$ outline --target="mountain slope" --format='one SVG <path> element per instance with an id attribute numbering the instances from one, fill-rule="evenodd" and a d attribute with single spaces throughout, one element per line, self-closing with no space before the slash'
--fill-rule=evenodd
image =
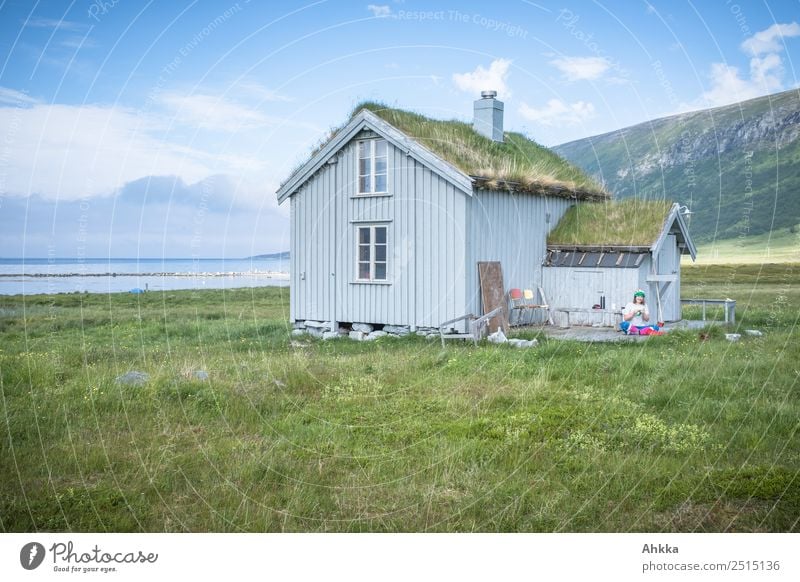
<path id="1" fill-rule="evenodd" d="M 783 228 L 794 228 L 800 221 L 800 91 L 793 90 L 727 106 L 658 119 L 605 134 L 563 144 L 552 149 L 600 181 L 618 198 L 669 199 L 688 205 L 692 211 L 690 230 L 696 242 L 751 236 Z"/>

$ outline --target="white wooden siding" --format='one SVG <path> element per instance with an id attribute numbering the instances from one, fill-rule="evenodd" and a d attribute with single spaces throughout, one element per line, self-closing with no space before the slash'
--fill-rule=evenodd
<path id="1" fill-rule="evenodd" d="M 481 314 L 481 307 L 477 269 L 477 261 L 501 261 L 505 288 L 535 289 L 542 284 L 542 263 L 546 254 L 546 236 L 555 227 L 568 208 L 576 202 L 567 199 L 479 189 L 472 198 L 467 277 L 467 302 L 470 313 Z"/>
<path id="2" fill-rule="evenodd" d="M 681 319 L 680 289 L 680 249 L 678 248 L 675 234 L 672 233 L 666 236 L 665 242 L 662 246 L 657 258 L 657 273 L 668 275 L 672 274 L 676 276 L 676 281 L 670 284 L 661 298 L 663 311 L 663 316 L 665 321 L 677 321 Z M 653 290 L 655 293 L 655 284 L 652 284 Z"/>
<path id="3" fill-rule="evenodd" d="M 291 199 L 292 240 L 291 320 L 313 320 L 421 326 L 433 326 L 465 313 L 466 217 L 468 196 L 399 149 L 388 144 L 388 195 L 357 195 L 356 140 L 339 151 L 336 163 L 323 165 Z M 388 269 L 386 282 L 356 283 L 356 228 L 363 224 L 386 224 L 388 228 Z"/>
<path id="4" fill-rule="evenodd" d="M 605 296 L 606 309 L 623 307 L 632 300 L 634 292 L 639 288 L 646 290 L 648 303 L 652 303 L 645 279 L 649 269 L 649 258 L 646 258 L 638 268 L 602 268 L 580 267 L 544 267 L 543 271 L 544 287 L 551 305 L 555 308 L 584 308 L 591 309 L 595 304 L 599 304 L 601 296 Z"/>

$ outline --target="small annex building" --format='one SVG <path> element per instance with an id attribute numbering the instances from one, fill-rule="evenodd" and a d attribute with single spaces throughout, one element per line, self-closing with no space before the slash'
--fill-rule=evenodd
<path id="1" fill-rule="evenodd" d="M 525 287 L 542 280 L 543 261 L 547 254 L 547 235 L 573 205 L 610 198 L 599 184 L 570 163 L 521 134 L 503 131 L 503 105 L 490 90 L 474 103 L 474 123 L 439 120 L 375 103 L 364 103 L 278 188 L 278 202 L 290 204 L 290 321 L 297 327 L 314 327 L 342 332 L 359 324 L 411 331 L 437 328 L 442 322 L 470 313 L 482 314 L 477 265 L 479 261 L 500 261 L 506 288 Z"/>
<path id="2" fill-rule="evenodd" d="M 615 325 L 614 313 L 631 301 L 633 292 L 638 289 L 644 290 L 653 315 L 665 323 L 681 320 L 680 283 L 681 255 L 688 254 L 695 261 L 696 251 L 679 205 L 663 201 L 643 201 L 627 199 L 596 204 L 577 205 L 569 209 L 548 236 L 542 281 L 554 310 L 553 316 L 557 325 L 576 324 Z"/>

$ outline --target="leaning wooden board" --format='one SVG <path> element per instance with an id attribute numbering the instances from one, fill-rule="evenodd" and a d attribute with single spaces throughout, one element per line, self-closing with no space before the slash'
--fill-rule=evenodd
<path id="1" fill-rule="evenodd" d="M 489 333 L 493 333 L 501 328 L 505 334 L 508 330 L 508 308 L 505 295 L 502 268 L 500 262 L 493 261 L 491 262 L 478 262 L 479 282 L 480 282 L 483 313 L 488 313 L 499 307 L 503 308 L 499 315 L 493 318 L 489 322 Z"/>

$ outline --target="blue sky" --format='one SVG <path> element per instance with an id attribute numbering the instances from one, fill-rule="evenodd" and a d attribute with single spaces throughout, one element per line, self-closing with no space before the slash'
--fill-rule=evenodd
<path id="1" fill-rule="evenodd" d="M 800 56 L 800 2 L 727 1 L 705 2 L 427 2 L 411 0 L 379 2 L 131 2 L 127 0 L 78 0 L 71 2 L 3 1 L 0 9 L 0 256 L 237 257 L 288 249 L 288 205 L 277 206 L 274 193 L 279 184 L 331 127 L 341 124 L 359 100 L 374 99 L 436 117 L 468 120 L 481 89 L 494 88 L 505 105 L 505 126 L 550 146 L 678 112 L 715 106 L 798 87 Z"/>

